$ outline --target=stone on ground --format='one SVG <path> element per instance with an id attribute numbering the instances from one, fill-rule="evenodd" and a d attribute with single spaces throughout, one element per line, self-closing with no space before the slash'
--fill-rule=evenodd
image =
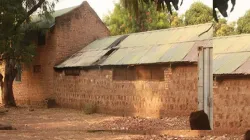
<path id="1" fill-rule="evenodd" d="M 209 125 L 209 120 L 207 114 L 202 110 L 203 111 L 192 112 L 190 116 L 190 124 L 191 130 L 211 130 L 210 123 Z"/>

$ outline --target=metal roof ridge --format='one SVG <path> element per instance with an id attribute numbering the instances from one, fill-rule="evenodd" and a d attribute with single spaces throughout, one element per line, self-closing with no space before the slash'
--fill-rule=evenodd
<path id="1" fill-rule="evenodd" d="M 125 36 L 130 34 L 121 34 L 121 35 L 107 36 L 96 39 L 94 41 L 106 39 L 111 38 L 117 37 L 122 36 L 120 37 Z"/>
<path id="2" fill-rule="evenodd" d="M 213 37 L 213 39 L 218 39 L 231 38 L 237 37 L 250 36 L 250 34 L 239 34 L 235 35 L 225 36 Z"/>
<path id="3" fill-rule="evenodd" d="M 139 34 L 148 33 L 160 31 L 176 30 L 180 29 L 189 28 L 190 28 L 198 26 L 211 25 L 213 24 L 211 23 L 206 23 L 202 24 L 190 25 L 186 26 L 176 27 L 172 27 L 164 29 L 154 30 L 142 32 L 132 33 L 130 34 Z"/>
<path id="4" fill-rule="evenodd" d="M 210 25 L 212 25 L 212 21 L 211 23 L 207 23 L 201 24 L 191 25 L 179 27 L 172 27 L 164 29 L 155 30 L 140 32 L 132 33 L 124 34 L 120 34 L 123 35 L 128 35 L 139 34 L 148 33 L 162 31 L 175 30 L 179 29 L 188 28 L 199 26 Z M 108 37 L 121 36 L 119 35 L 115 35 L 114 36 L 110 36 Z"/>
<path id="5" fill-rule="evenodd" d="M 183 41 L 171 42 L 169 44 L 184 43 L 193 42 L 206 41 L 212 41 L 214 39 L 210 38 L 212 39 L 206 39 L 196 40 L 198 39 L 194 40 Z"/>
<path id="6" fill-rule="evenodd" d="M 196 40 L 182 41 L 177 42 L 179 41 L 175 42 L 170 42 L 169 44 L 183 43 L 193 42 L 202 41 L 212 41 L 213 39 L 213 37 L 212 37 L 208 39 Z M 123 35 L 109 36 L 98 39 L 95 40 L 95 41 L 109 38 L 121 36 L 125 36 L 128 35 L 128 36 L 131 34 L 125 34 Z M 163 44 L 156 44 L 159 45 L 165 45 Z M 134 46 L 137 47 L 143 47 L 141 46 Z M 127 47 L 122 47 L 125 48 Z"/>
<path id="7" fill-rule="evenodd" d="M 247 53 L 248 52 L 249 54 L 250 51 L 239 51 L 237 52 L 228 52 L 222 53 L 224 52 L 220 53 L 214 53 L 215 55 L 226 54 L 241 53 Z"/>

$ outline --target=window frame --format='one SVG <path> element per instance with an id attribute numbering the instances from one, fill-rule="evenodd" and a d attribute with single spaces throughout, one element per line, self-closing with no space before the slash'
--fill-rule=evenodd
<path id="1" fill-rule="evenodd" d="M 80 71 L 82 70 L 78 69 L 65 69 L 64 71 L 64 75 L 67 76 L 80 76 Z"/>
<path id="2" fill-rule="evenodd" d="M 117 67 L 112 69 L 113 73 L 112 76 L 112 80 L 115 81 L 165 81 L 165 71 L 163 67 L 159 66 L 135 66 L 133 67 Z M 121 76 L 117 75 L 119 70 L 121 70 L 121 73 L 125 73 L 125 76 Z M 156 75 L 155 76 L 155 71 L 158 71 Z M 133 76 L 130 75 L 132 74 Z M 142 75 L 145 74 L 147 75 Z"/>
<path id="3" fill-rule="evenodd" d="M 15 77 L 15 81 L 18 82 L 22 82 L 22 68 L 21 64 L 17 64 L 17 68 L 16 66 L 17 72 Z"/>

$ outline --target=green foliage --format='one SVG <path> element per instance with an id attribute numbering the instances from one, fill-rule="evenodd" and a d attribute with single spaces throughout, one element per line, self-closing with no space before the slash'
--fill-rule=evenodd
<path id="1" fill-rule="evenodd" d="M 237 33 L 241 34 L 244 33 L 250 33 L 250 10 L 248 11 L 247 11 L 245 15 L 243 17 L 239 18 L 238 22 L 237 23 Z"/>
<path id="2" fill-rule="evenodd" d="M 226 20 L 224 19 L 219 19 L 218 23 L 215 24 L 214 32 L 214 36 L 225 36 L 234 35 L 236 34 L 235 27 L 236 23 L 235 22 L 228 24 Z"/>
<path id="3" fill-rule="evenodd" d="M 213 20 L 213 15 L 212 8 L 211 8 L 200 2 L 196 2 L 192 4 L 189 10 L 186 11 L 185 16 L 185 25 L 194 25 L 206 23 L 214 21 Z"/>
<path id="4" fill-rule="evenodd" d="M 50 13 L 53 11 L 55 4 L 58 0 L 51 1 L 47 0 L 1 0 L 0 9 L 0 31 L 1 29 L 0 36 L 0 53 L 1 57 L 5 60 L 14 60 L 16 63 L 21 62 L 30 62 L 35 54 L 35 46 L 29 37 L 32 32 L 37 29 L 35 24 L 31 23 L 30 18 L 36 11 L 40 15 L 44 15 L 49 18 Z"/>
<path id="5" fill-rule="evenodd" d="M 111 32 L 111 35 L 125 34 L 137 32 L 148 31 L 152 30 L 170 28 L 168 27 L 175 26 L 173 27 L 182 26 L 183 24 L 181 18 L 180 20 L 177 13 L 174 13 L 172 16 L 167 14 L 168 13 L 164 11 L 158 12 L 154 4 L 147 5 L 149 4 L 143 4 L 139 5 L 139 14 L 137 15 L 131 14 L 128 9 L 124 8 L 119 2 L 118 4 L 116 4 L 113 12 L 108 15 L 104 17 L 104 21 L 106 25 L 107 25 Z"/>
<path id="6" fill-rule="evenodd" d="M 139 6 L 143 6 L 141 5 L 145 4 L 143 0 L 120 0 L 120 4 L 128 10 L 130 14 L 133 14 L 138 16 L 140 8 Z"/>
<path id="7" fill-rule="evenodd" d="M 37 31 L 34 30 L 35 24 L 30 22 L 31 16 L 37 11 L 39 15 L 43 15 L 48 18 L 50 14 L 53 11 L 55 4 L 58 0 L 1 0 L 0 3 L 0 58 L 5 62 L 4 75 L 4 84 L 3 91 L 3 99 L 2 99 L 4 106 L 16 106 L 15 100 L 13 94 L 13 89 L 12 85 L 18 71 L 18 67 L 21 63 L 26 62 L 31 62 L 35 53 L 35 45 L 31 42 L 35 40 L 31 37 L 37 37 Z"/>
<path id="8" fill-rule="evenodd" d="M 171 27 L 179 27 L 184 26 L 184 21 L 183 23 L 184 17 L 184 15 L 183 15 L 179 17 L 177 13 L 173 13 L 172 17 L 171 15 L 171 19 L 172 23 L 171 21 Z"/>
<path id="9" fill-rule="evenodd" d="M 85 114 L 92 114 L 96 113 L 97 109 L 97 105 L 92 103 L 87 103 L 84 105 L 84 109 L 83 110 Z"/>
<path id="10" fill-rule="evenodd" d="M 171 15 L 166 12 L 168 11 L 157 11 L 156 5 L 153 3 L 147 4 L 143 4 L 143 2 L 139 2 L 137 6 L 135 7 L 140 8 L 134 11 L 138 11 L 137 15 L 130 12 L 133 7 L 127 8 L 126 7 L 122 5 L 126 5 L 127 4 L 120 3 L 116 4 L 113 12 L 106 16 L 105 15 L 104 21 L 110 30 L 112 35 L 126 34 L 130 33 L 146 31 L 161 29 L 164 29 L 172 27 L 178 27 L 186 25 L 192 25 L 201 24 L 205 23 L 212 22 L 213 19 L 212 8 L 211 8 L 200 2 L 195 2 L 195 3 L 191 5 L 190 9 L 186 11 L 185 15 L 180 16 L 175 12 Z M 130 5 L 133 5 L 132 1 Z M 127 5 L 129 5 L 128 2 Z"/>

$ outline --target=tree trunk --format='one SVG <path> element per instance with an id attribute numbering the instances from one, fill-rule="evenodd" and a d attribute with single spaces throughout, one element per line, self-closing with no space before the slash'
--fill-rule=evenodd
<path id="1" fill-rule="evenodd" d="M 12 60 L 6 60 L 5 63 L 5 70 L 3 86 L 3 103 L 5 107 L 16 107 L 16 105 L 13 92 L 13 82 L 16 76 L 17 72 L 16 67 L 15 69 L 15 65 L 16 63 Z"/>

